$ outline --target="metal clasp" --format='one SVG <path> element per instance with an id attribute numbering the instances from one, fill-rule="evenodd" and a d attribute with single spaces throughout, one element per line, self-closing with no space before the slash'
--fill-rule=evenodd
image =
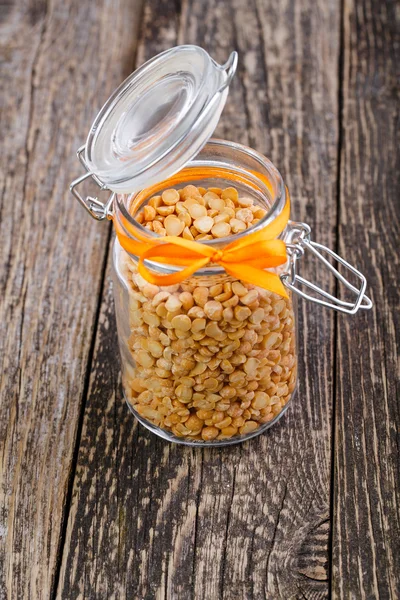
<path id="1" fill-rule="evenodd" d="M 289 231 L 286 244 L 289 258 L 289 270 L 280 276 L 283 283 L 288 289 L 302 297 L 315 303 L 347 314 L 354 314 L 360 309 L 371 309 L 373 305 L 365 293 L 367 281 L 363 274 L 333 251 L 325 246 L 311 240 L 311 229 L 307 224 L 289 221 Z M 328 269 L 355 297 L 354 302 L 348 302 L 337 298 L 313 283 L 300 276 L 297 272 L 297 261 L 304 255 L 306 250 L 310 251 L 315 257 L 325 265 Z M 323 255 L 321 251 L 327 254 L 337 262 L 345 267 L 360 280 L 360 287 L 358 288 L 351 284 Z M 329 301 L 308 294 L 298 287 L 303 286 L 310 289 Z"/>
<path id="2" fill-rule="evenodd" d="M 112 216 L 112 205 L 115 198 L 115 192 L 112 192 L 106 203 L 101 202 L 97 197 L 88 196 L 84 199 L 77 189 L 77 186 L 87 179 L 91 178 L 101 190 L 101 191 L 109 189 L 94 173 L 90 172 L 87 164 L 83 156 L 85 150 L 85 146 L 83 146 L 78 149 L 77 154 L 78 158 L 85 169 L 86 173 L 73 181 L 70 186 L 70 190 L 73 195 L 94 219 L 101 221 Z"/>

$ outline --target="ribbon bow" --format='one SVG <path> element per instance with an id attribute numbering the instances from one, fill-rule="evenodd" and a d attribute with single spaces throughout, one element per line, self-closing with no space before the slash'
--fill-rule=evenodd
<path id="1" fill-rule="evenodd" d="M 219 265 L 231 276 L 263 288 L 287 298 L 285 289 L 278 275 L 264 270 L 284 264 L 287 260 L 286 247 L 282 240 L 276 239 L 285 228 L 289 218 L 290 210 L 290 203 L 288 198 L 284 208 L 273 221 L 260 230 L 230 243 L 222 249 L 216 249 L 211 246 L 173 236 L 168 236 L 161 238 L 148 238 L 142 241 L 134 240 L 123 233 L 116 222 L 117 235 L 121 245 L 127 252 L 139 257 L 138 271 L 142 277 L 151 283 L 160 286 L 168 286 L 180 283 L 200 269 L 210 263 Z M 145 264 L 146 260 L 184 267 L 180 271 L 168 274 L 159 274 L 149 269 Z"/>

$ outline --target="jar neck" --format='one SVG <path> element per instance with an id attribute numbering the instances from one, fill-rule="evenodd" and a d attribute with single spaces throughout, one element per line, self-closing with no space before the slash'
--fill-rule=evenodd
<path id="1" fill-rule="evenodd" d="M 230 185 L 240 186 L 242 193 L 253 197 L 255 202 L 268 211 L 266 215 L 254 226 L 242 234 L 237 234 L 221 240 L 210 240 L 202 243 L 213 245 L 223 245 L 259 229 L 270 223 L 284 209 L 287 193 L 280 173 L 268 159 L 254 150 L 240 144 L 223 140 L 211 139 L 188 166 L 170 178 L 151 187 L 129 195 L 125 194 L 118 194 L 115 203 L 116 215 L 124 218 L 130 225 L 129 229 L 141 238 L 158 237 L 153 233 L 143 227 L 135 220 L 136 215 L 148 202 L 152 196 L 172 187 L 181 187 L 189 183 L 200 185 L 204 187 L 226 187 Z"/>
<path id="2" fill-rule="evenodd" d="M 115 202 L 114 221 L 118 235 L 122 234 L 141 241 L 157 238 L 157 234 L 140 225 L 135 218 L 153 196 L 161 194 L 163 190 L 174 187 L 179 188 L 189 184 L 205 187 L 236 187 L 242 195 L 249 196 L 261 207 L 267 211 L 264 217 L 257 223 L 243 232 L 224 238 L 209 240 L 200 243 L 222 250 L 227 245 L 267 226 L 282 212 L 287 200 L 287 193 L 282 178 L 277 170 L 269 160 L 253 150 L 241 145 L 221 140 L 211 140 L 188 166 L 167 180 L 130 195 L 118 195 Z M 165 265 L 152 264 L 156 269 L 165 272 Z M 170 271 L 177 270 L 171 264 Z M 217 269 L 222 270 L 212 266 L 212 273 Z M 204 272 L 211 270 L 207 268 Z"/>

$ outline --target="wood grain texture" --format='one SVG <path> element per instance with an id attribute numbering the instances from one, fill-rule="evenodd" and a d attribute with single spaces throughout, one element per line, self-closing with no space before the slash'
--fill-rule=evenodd
<path id="1" fill-rule="evenodd" d="M 328 597 L 328 554 L 331 460 L 331 407 L 333 392 L 333 314 L 301 305 L 299 318 L 301 382 L 298 395 L 285 417 L 270 432 L 240 446 L 220 450 L 187 448 L 166 443 L 137 426 L 123 402 L 116 362 L 117 346 L 111 287 L 107 277 L 96 341 L 88 399 L 86 406 L 57 596 L 61 599 L 87 598 L 206 599 L 319 599 Z M 269 156 L 283 173 L 292 193 L 294 217 L 309 221 L 319 241 L 335 245 L 338 115 L 339 3 L 259 0 L 250 3 L 219 1 L 183 2 L 181 6 L 162 0 L 146 0 L 137 64 L 178 42 L 200 43 L 221 63 L 235 47 L 240 53 L 239 73 L 235 79 L 216 135 L 248 144 Z M 315 266 L 309 263 L 306 274 L 315 276 Z"/>
<path id="2" fill-rule="evenodd" d="M 357 318 L 356 326 L 345 318 L 339 320 L 335 457 L 335 509 L 333 549 L 333 598 L 396 599 L 400 597 L 399 434 L 400 430 L 399 395 L 400 374 L 398 358 L 400 329 L 399 256 L 400 217 L 399 188 L 399 108 L 398 81 L 400 58 L 399 12 L 394 2 L 369 0 L 358 2 L 344 0 L 344 34 L 342 144 L 340 182 L 340 252 L 367 274 L 370 293 L 374 302 L 374 310 Z"/>
<path id="3" fill-rule="evenodd" d="M 0 265 L 0 357 L 1 373 L 0 438 L 1 442 L 0 507 L 0 599 L 36 600 L 49 599 L 54 585 L 67 492 L 96 313 L 108 241 L 108 227 L 95 227 L 82 213 L 68 192 L 69 182 L 81 173 L 74 152 L 83 141 L 92 118 L 112 89 L 132 67 L 135 37 L 130 36 L 135 19 L 135 7 L 131 2 L 47 1 L 22 1 L 2 5 L 0 30 L 2 81 L 0 93 L 2 155 L 0 220 L 1 224 Z"/>

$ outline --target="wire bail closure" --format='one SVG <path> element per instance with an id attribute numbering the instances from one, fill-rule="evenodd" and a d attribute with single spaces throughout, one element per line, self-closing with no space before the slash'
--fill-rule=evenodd
<path id="1" fill-rule="evenodd" d="M 364 275 L 332 250 L 323 245 L 311 240 L 311 228 L 305 223 L 289 221 L 289 236 L 286 245 L 289 258 L 289 270 L 280 276 L 282 283 L 294 293 L 307 300 L 345 314 L 355 314 L 360 309 L 371 309 L 373 305 L 371 300 L 366 296 L 365 292 L 367 283 Z M 339 281 L 356 296 L 354 302 L 347 302 L 332 295 L 315 284 L 300 276 L 297 272 L 297 261 L 304 255 L 306 250 L 310 251 L 317 259 L 323 263 L 334 276 Z M 351 284 L 323 255 L 320 251 L 325 252 L 337 262 L 345 267 L 361 281 L 359 289 Z M 296 284 L 310 289 L 329 301 L 324 300 L 306 293 Z"/>
<path id="2" fill-rule="evenodd" d="M 109 198 L 106 203 L 101 202 L 97 197 L 86 196 L 86 198 L 82 197 L 77 188 L 79 184 L 80 184 L 87 179 L 91 178 L 100 189 L 100 191 L 109 190 L 109 189 L 94 173 L 90 172 L 87 164 L 83 156 L 86 147 L 83 145 L 77 150 L 77 157 L 85 169 L 86 173 L 73 181 L 70 186 L 70 191 L 85 209 L 95 220 L 100 221 L 104 220 L 106 218 L 112 218 L 112 207 L 115 196 L 115 192 L 111 193 Z"/>
<path id="3" fill-rule="evenodd" d="M 288 221 L 288 232 L 285 241 L 289 261 L 288 270 L 280 275 L 283 285 L 294 293 L 309 301 L 345 314 L 355 314 L 360 309 L 368 310 L 372 308 L 372 302 L 365 294 L 367 282 L 364 275 L 332 250 L 325 246 L 311 240 L 311 229 L 307 223 Z M 344 301 L 332 295 L 317 285 L 299 275 L 297 264 L 298 260 L 304 255 L 306 250 L 310 251 L 355 297 L 353 302 Z M 87 196 L 84 198 L 77 189 L 80 184 L 87 179 L 91 178 L 101 191 L 110 189 L 95 174 L 90 171 L 84 158 L 85 144 L 77 150 L 77 156 L 86 172 L 71 183 L 70 190 L 73 195 L 91 216 L 97 221 L 101 221 L 107 218 L 111 219 L 113 215 L 112 206 L 117 193 L 112 192 L 105 203 L 100 201 L 98 197 Z M 353 285 L 324 257 L 321 251 L 327 254 L 350 271 L 361 281 L 359 289 Z M 326 300 L 311 295 L 302 290 L 300 286 L 307 287 Z"/>

